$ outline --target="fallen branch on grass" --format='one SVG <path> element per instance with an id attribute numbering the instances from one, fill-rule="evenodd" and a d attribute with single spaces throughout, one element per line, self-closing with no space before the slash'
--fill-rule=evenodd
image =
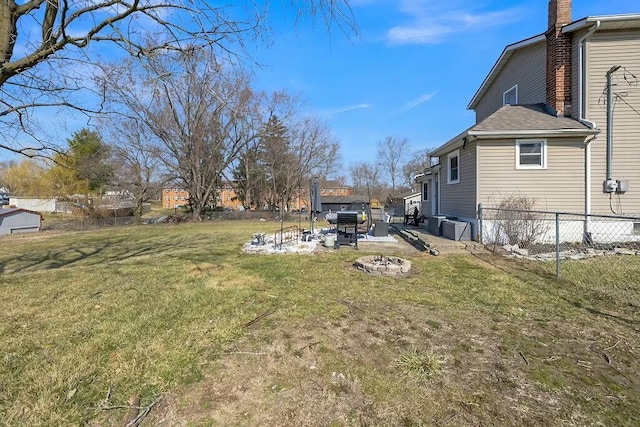
<path id="1" fill-rule="evenodd" d="M 216 353 L 212 355 L 214 356 L 231 355 L 235 354 L 252 355 L 265 355 L 269 353 L 265 352 L 258 352 L 238 351 L 232 351 L 234 352 L 230 352 Z"/>
<path id="2" fill-rule="evenodd" d="M 263 313 L 255 317 L 255 318 L 248 322 L 241 326 L 244 328 L 247 328 L 264 318 L 274 313 L 276 311 L 272 310 L 268 310 Z"/>
<path id="3" fill-rule="evenodd" d="M 456 412 L 455 412 L 453 413 L 442 420 L 441 421 L 435 420 L 435 422 L 436 426 L 440 426 L 445 425 L 455 417 L 459 414 Z"/>
<path id="4" fill-rule="evenodd" d="M 125 409 L 130 410 L 124 418 L 125 423 L 125 427 L 137 427 L 148 414 L 154 406 L 158 404 L 164 397 L 164 395 L 158 396 L 153 402 L 146 406 L 139 406 L 139 396 L 134 396 L 131 400 L 129 405 L 113 405 L 107 406 L 108 400 L 111 394 L 111 389 L 110 387 L 106 398 L 102 405 L 95 407 L 90 407 L 87 409 L 96 410 L 101 410 L 106 411 L 110 410 Z"/>
<path id="5" fill-rule="evenodd" d="M 151 403 L 145 407 L 139 408 L 142 410 L 138 414 L 136 418 L 128 422 L 125 427 L 136 427 L 140 424 L 153 408 L 155 406 L 164 398 L 164 395 L 160 395 Z"/>
<path id="6" fill-rule="evenodd" d="M 110 395 L 111 397 L 111 389 L 110 387 L 103 403 L 98 406 L 93 407 L 89 407 L 88 409 L 95 410 L 104 410 L 131 409 L 143 409 L 139 405 L 139 401 L 136 403 L 133 399 L 126 405 L 109 405 Z"/>
<path id="7" fill-rule="evenodd" d="M 350 312 L 352 308 L 357 310 L 363 313 L 365 313 L 365 311 L 361 308 L 357 306 L 353 303 L 349 301 L 345 300 L 335 300 L 338 302 L 344 305 L 348 308 Z"/>
<path id="8" fill-rule="evenodd" d="M 519 354 L 527 365 L 529 365 L 529 363 L 527 359 L 524 354 L 520 351 Z"/>
<path id="9" fill-rule="evenodd" d="M 313 342 L 306 345 L 302 347 L 297 350 L 299 352 L 308 348 L 310 348 L 316 345 L 322 343 L 319 341 L 315 342 Z"/>
<path id="10" fill-rule="evenodd" d="M 123 424 L 128 427 L 133 423 L 140 413 L 140 395 L 136 395 L 131 397 L 129 401 L 130 407 L 123 418 Z"/>
<path id="11" fill-rule="evenodd" d="M 603 350 L 603 351 L 607 351 L 612 349 L 616 347 L 620 342 L 620 340 L 619 340 L 611 346 L 608 347 Z"/>

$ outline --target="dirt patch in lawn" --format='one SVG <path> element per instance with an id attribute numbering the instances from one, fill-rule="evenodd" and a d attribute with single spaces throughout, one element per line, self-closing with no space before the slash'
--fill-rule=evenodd
<path id="1" fill-rule="evenodd" d="M 618 368 L 635 351 L 622 341 L 606 352 L 595 343 L 608 339 L 586 325 L 578 330 L 564 328 L 563 322 L 545 321 L 544 330 L 538 324 L 498 315 L 471 316 L 467 313 L 447 313 L 432 307 L 409 305 L 371 305 L 344 301 L 345 312 L 334 320 L 294 322 L 276 318 L 277 329 L 256 328 L 240 342 L 219 354 L 209 367 L 204 381 L 168 397 L 153 416 L 152 425 L 173 425 L 177 420 L 224 425 L 478 425 L 486 424 L 536 425 L 560 422 L 582 425 L 592 421 L 594 412 L 605 410 L 604 404 L 629 404 L 627 397 L 614 391 L 623 387 L 639 390 L 637 381 L 628 379 Z M 426 376 L 403 369 L 398 362 L 406 354 L 430 355 L 438 359 L 440 368 L 433 376 Z M 599 383 L 612 394 L 598 399 L 584 391 L 583 385 Z M 572 374 L 576 365 L 581 375 Z"/>

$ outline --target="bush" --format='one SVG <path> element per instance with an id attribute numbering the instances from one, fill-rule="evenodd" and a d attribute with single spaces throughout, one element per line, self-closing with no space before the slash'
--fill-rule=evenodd
<path id="1" fill-rule="evenodd" d="M 501 201 L 496 208 L 495 222 L 496 232 L 496 243 L 507 243 L 511 245 L 517 245 L 522 248 L 528 247 L 534 243 L 544 232 L 544 223 L 541 216 L 538 212 L 534 212 L 535 204 L 535 198 L 517 195 L 511 195 Z"/>

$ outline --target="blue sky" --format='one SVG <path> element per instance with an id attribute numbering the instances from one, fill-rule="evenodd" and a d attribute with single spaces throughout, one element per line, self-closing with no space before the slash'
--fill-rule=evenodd
<path id="1" fill-rule="evenodd" d="M 313 21 L 307 17 L 297 17 L 288 8 L 290 0 L 276 0 L 268 21 L 272 28 L 268 44 L 261 42 L 247 46 L 248 54 L 263 67 L 254 67 L 257 87 L 269 91 L 287 90 L 299 94 L 307 101 L 306 112 L 318 115 L 327 122 L 340 145 L 344 169 L 340 174 L 347 175 L 349 163 L 376 160 L 377 144 L 387 136 L 409 139 L 413 151 L 437 147 L 474 123 L 474 113 L 465 108 L 506 45 L 544 32 L 547 24 L 547 0 L 349 0 L 360 34 L 346 35 L 335 28 L 330 35 L 320 20 Z M 573 18 L 577 20 L 586 16 L 640 12 L 639 0 L 573 0 Z M 45 112 L 49 124 L 57 123 L 60 143 L 74 131 L 86 125 L 86 120 L 63 119 L 65 114 Z M 105 45 L 94 45 L 99 55 L 109 57 L 109 51 Z M 15 157 L 6 152 L 0 152 L 0 160 Z"/>
<path id="2" fill-rule="evenodd" d="M 474 123 L 474 112 L 465 108 L 506 45 L 545 32 L 547 24 L 547 0 L 506 1 L 502 0 L 354 0 L 350 3 L 360 30 L 360 36 L 347 38 L 337 30 L 329 36 L 320 23 L 312 25 L 305 21 L 292 28 L 292 16 L 283 14 L 271 16 L 273 31 L 272 43 L 267 49 L 263 45 L 254 54 L 263 67 L 256 71 L 259 87 L 268 90 L 284 89 L 301 93 L 308 102 L 308 112 L 322 116 L 327 121 L 341 146 L 344 166 L 361 161 L 375 161 L 377 143 L 389 135 L 409 139 L 413 150 L 436 147 Z M 573 20 L 588 16 L 627 13 L 640 13 L 640 4 L 635 0 L 573 0 Z"/>

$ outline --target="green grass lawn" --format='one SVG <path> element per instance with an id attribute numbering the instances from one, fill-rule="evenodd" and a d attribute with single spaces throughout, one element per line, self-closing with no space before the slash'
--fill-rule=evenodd
<path id="1" fill-rule="evenodd" d="M 121 425 L 130 406 L 146 406 L 161 398 L 142 423 L 146 425 L 536 425 L 640 425 L 640 260 L 631 256 L 564 262 L 562 280 L 555 279 L 553 265 L 518 262 L 489 255 L 462 254 L 432 257 L 417 252 L 395 254 L 413 261 L 413 273 L 405 278 L 371 277 L 351 267 L 354 259 L 368 253 L 347 248 L 310 255 L 246 255 L 240 249 L 255 231 L 275 232 L 277 223 L 244 220 L 111 228 L 101 231 L 1 237 L 0 268 L 0 423 L 7 425 Z"/>

